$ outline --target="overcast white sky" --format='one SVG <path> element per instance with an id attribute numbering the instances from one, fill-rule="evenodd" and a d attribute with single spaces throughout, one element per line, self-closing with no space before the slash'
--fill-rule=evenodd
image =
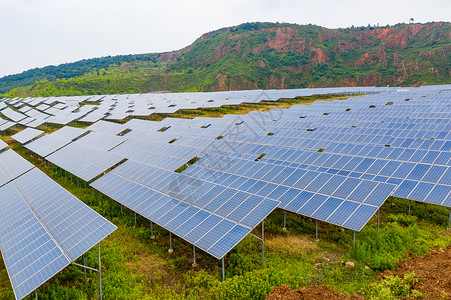
<path id="1" fill-rule="evenodd" d="M 413 17 L 416 22 L 451 21 L 451 0 L 445 0 L 325 0 L 321 1 L 287 0 L 201 0 L 197 1 L 177 0 L 28 0 L 0 0 L 0 76 L 18 73 L 33 68 L 76 61 L 80 59 L 122 54 L 133 54 L 176 50 L 187 46 L 204 33 L 224 27 L 257 21 L 285 22 L 301 24 L 314 24 L 332 28 L 367 25 L 406 23 Z"/>

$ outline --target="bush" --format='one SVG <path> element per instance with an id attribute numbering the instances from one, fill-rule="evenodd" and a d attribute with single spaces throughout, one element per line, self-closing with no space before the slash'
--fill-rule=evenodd
<path id="1" fill-rule="evenodd" d="M 351 252 L 351 256 L 358 261 L 370 265 L 372 269 L 380 271 L 396 268 L 398 260 L 403 258 L 407 258 L 409 249 L 415 254 L 422 254 L 428 251 L 431 246 L 426 237 L 421 232 L 417 225 L 415 217 L 405 216 L 394 216 L 390 217 L 394 222 L 388 223 L 381 229 L 378 237 L 375 228 L 369 228 L 362 231 L 359 236 L 360 241 L 357 241 L 356 246 Z M 413 224 L 407 227 L 403 227 L 396 221 Z"/>
<path id="2" fill-rule="evenodd" d="M 402 298 L 407 297 L 420 297 L 423 295 L 418 291 L 413 289 L 413 287 L 418 281 L 417 275 L 413 272 L 409 274 L 405 274 L 403 278 L 396 276 L 389 276 L 384 280 L 380 282 L 376 283 L 372 285 L 371 299 L 380 299 L 385 300 Z"/>
<path id="3" fill-rule="evenodd" d="M 395 222 L 402 225 L 407 226 L 409 226 L 417 223 L 417 217 L 415 216 L 403 214 L 399 214 L 393 215 L 395 214 L 391 214 L 387 216 L 388 223 L 389 222 Z"/>

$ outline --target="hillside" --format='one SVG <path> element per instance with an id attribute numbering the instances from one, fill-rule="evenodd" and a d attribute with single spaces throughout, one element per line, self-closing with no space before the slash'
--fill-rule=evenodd
<path id="1" fill-rule="evenodd" d="M 185 48 L 173 52 L 107 57 L 83 60 L 78 62 L 30 70 L 17 75 L 12 75 L 0 78 L 0 92 L 10 96 L 31 96 L 121 93 L 143 93 L 162 90 L 179 91 L 210 91 L 239 89 L 320 87 L 366 85 L 418 85 L 451 83 L 451 23 L 439 22 L 423 24 L 400 24 L 393 26 L 332 29 L 311 25 L 268 23 L 248 23 L 207 33 Z"/>

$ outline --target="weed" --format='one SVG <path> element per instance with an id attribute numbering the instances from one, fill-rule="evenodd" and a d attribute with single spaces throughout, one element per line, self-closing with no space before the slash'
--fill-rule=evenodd
<path id="1" fill-rule="evenodd" d="M 422 297 L 423 295 L 418 291 L 413 289 L 414 284 L 418 282 L 418 278 L 414 272 L 407 274 L 405 274 L 403 278 L 396 276 L 389 276 L 385 279 L 380 282 L 376 283 L 372 285 L 371 299 L 377 299 L 386 300 L 397 299 L 407 297 Z"/>

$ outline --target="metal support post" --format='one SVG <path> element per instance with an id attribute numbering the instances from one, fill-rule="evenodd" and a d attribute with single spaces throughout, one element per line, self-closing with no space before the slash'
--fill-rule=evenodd
<path id="1" fill-rule="evenodd" d="M 137 215 L 138 214 L 134 213 L 134 221 L 135 223 L 134 225 L 136 228 L 137 224 Z"/>
<path id="2" fill-rule="evenodd" d="M 123 206 L 121 204 L 121 215 L 123 218 Z"/>
<path id="3" fill-rule="evenodd" d="M 286 211 L 284 211 L 284 224 L 283 222 L 284 226 L 283 224 L 283 230 L 286 231 L 287 230 L 286 223 Z"/>
<path id="4" fill-rule="evenodd" d="M 377 237 L 379 236 L 379 232 L 380 220 L 380 207 L 377 212 Z"/>
<path id="5" fill-rule="evenodd" d="M 450 208 L 449 220 L 449 224 L 448 228 L 451 228 L 451 210 Z"/>
<path id="6" fill-rule="evenodd" d="M 354 230 L 353 235 L 353 245 L 355 249 L 356 240 L 355 242 L 355 239 L 356 233 Z"/>
<path id="7" fill-rule="evenodd" d="M 83 254 L 83 265 L 86 266 L 85 258 L 85 254 Z M 87 276 L 86 269 L 84 266 L 84 273 L 86 279 Z"/>
<path id="8" fill-rule="evenodd" d="M 170 231 L 170 248 L 168 250 L 169 253 L 172 253 L 173 252 L 172 243 L 172 234 Z"/>
<path id="9" fill-rule="evenodd" d="M 409 206 L 408 213 L 410 216 L 411 212 L 411 200 L 409 200 Z"/>
<path id="10" fill-rule="evenodd" d="M 262 220 L 262 266 L 264 263 L 264 220 Z"/>
<path id="11" fill-rule="evenodd" d="M 222 280 L 225 281 L 225 273 L 224 260 L 224 256 L 222 259 Z"/>
<path id="12" fill-rule="evenodd" d="M 155 236 L 153 230 L 153 222 L 151 222 L 151 239 L 155 239 Z"/>
<path id="13" fill-rule="evenodd" d="M 35 292 L 35 299 L 38 300 L 38 293 L 36 289 Z"/>
<path id="14" fill-rule="evenodd" d="M 102 274 L 101 265 L 100 242 L 98 245 L 98 253 L 99 267 L 98 272 L 99 270 L 99 299 L 102 300 Z"/>
<path id="15" fill-rule="evenodd" d="M 318 220 L 316 220 L 316 240 L 318 241 L 319 240 L 318 235 Z"/>
<path id="16" fill-rule="evenodd" d="M 192 267 L 197 267 L 196 256 L 195 245 L 193 245 L 193 257 L 194 261 L 193 262 Z"/>

